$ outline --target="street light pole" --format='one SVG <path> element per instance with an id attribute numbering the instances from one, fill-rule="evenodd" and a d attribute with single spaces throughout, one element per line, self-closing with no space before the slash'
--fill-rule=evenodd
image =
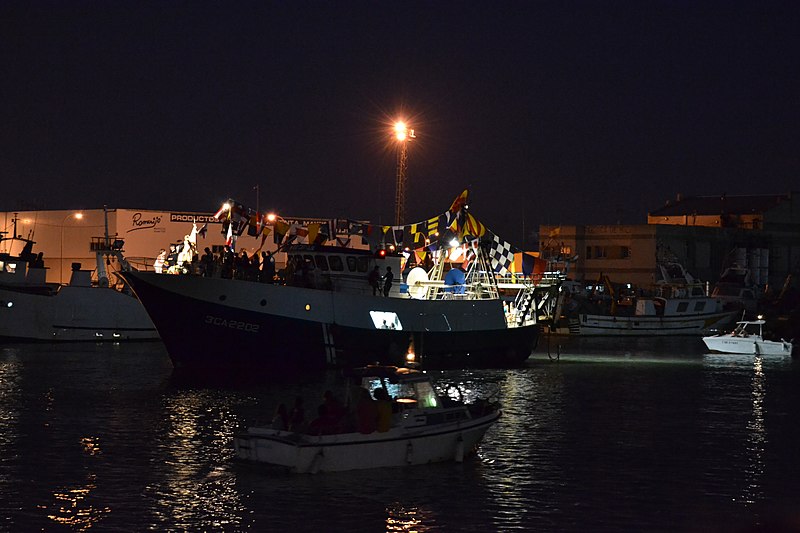
<path id="1" fill-rule="evenodd" d="M 407 177 L 408 142 L 416 138 L 415 133 L 413 129 L 408 129 L 404 122 L 400 121 L 394 125 L 395 137 L 398 142 L 397 172 L 396 177 L 395 202 L 395 225 L 401 225 L 405 219 L 405 200 Z"/>
<path id="2" fill-rule="evenodd" d="M 84 217 L 82 213 L 78 212 L 79 213 L 71 213 L 65 216 L 63 220 L 61 225 L 60 244 L 60 268 L 59 283 L 63 285 L 63 277 L 64 243 L 64 230 L 67 220 L 71 217 L 80 220 Z"/>

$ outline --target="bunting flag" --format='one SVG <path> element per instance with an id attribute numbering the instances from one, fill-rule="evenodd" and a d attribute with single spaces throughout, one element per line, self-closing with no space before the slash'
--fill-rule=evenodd
<path id="1" fill-rule="evenodd" d="M 249 223 L 249 218 L 243 215 L 241 212 L 232 210 L 231 219 L 232 224 L 234 227 L 234 234 L 237 236 L 241 236 L 244 232 Z"/>
<path id="2" fill-rule="evenodd" d="M 466 217 L 466 221 L 462 229 L 462 234 L 461 232 L 462 239 L 469 236 L 477 238 L 484 236 L 486 232 L 486 227 L 472 215 L 468 213 Z"/>
<path id="3" fill-rule="evenodd" d="M 206 238 L 207 228 L 208 224 L 206 222 L 200 230 L 198 230 L 198 234 L 205 239 Z"/>
<path id="4" fill-rule="evenodd" d="M 522 271 L 525 276 L 531 276 L 535 279 L 541 279 L 541 277 L 547 268 L 547 261 L 538 257 L 526 253 L 522 253 Z"/>
<path id="5" fill-rule="evenodd" d="M 432 218 L 427 221 L 427 232 L 429 236 L 437 233 L 438 231 L 439 220 L 439 216 Z"/>
<path id="6" fill-rule="evenodd" d="M 308 241 L 312 244 L 316 244 L 317 237 L 320 236 L 320 232 L 321 224 L 319 223 L 313 223 L 308 225 Z"/>
<path id="7" fill-rule="evenodd" d="M 288 232 L 289 232 L 290 226 L 286 223 L 280 220 L 276 220 L 274 226 L 274 240 L 275 244 L 281 244 Z"/>
<path id="8" fill-rule="evenodd" d="M 262 219 L 261 214 L 256 212 L 248 218 L 248 225 L 247 232 L 249 236 L 256 237 L 259 235 L 262 223 Z"/>
<path id="9" fill-rule="evenodd" d="M 306 227 L 299 224 L 293 224 L 290 226 L 289 235 L 291 236 L 295 236 L 298 243 L 309 243 L 308 239 L 309 231 Z"/>
<path id="10" fill-rule="evenodd" d="M 328 225 L 320 222 L 316 222 L 308 225 L 308 242 L 311 244 L 322 244 L 329 239 L 329 234 Z"/>
<path id="11" fill-rule="evenodd" d="M 449 212 L 455 214 L 461 213 L 462 209 L 466 207 L 469 189 L 465 189 L 453 202 L 450 207 Z"/>
<path id="12" fill-rule="evenodd" d="M 446 220 L 446 227 L 456 233 L 461 233 L 464 224 L 467 206 L 468 189 L 465 189 L 453 202 L 448 210 L 445 214 Z"/>
<path id="13" fill-rule="evenodd" d="M 260 245 L 256 251 L 256 253 L 258 253 L 262 250 L 266 240 L 271 230 L 265 226 L 262 231 L 261 237 L 261 241 Z"/>
<path id="14" fill-rule="evenodd" d="M 214 212 L 214 217 L 217 221 L 221 219 L 223 214 L 227 216 L 228 212 L 228 208 L 225 207 L 225 204 L 222 204 L 219 209 L 220 210 L 215 213 Z"/>
<path id="15" fill-rule="evenodd" d="M 402 245 L 404 241 L 404 230 L 401 228 L 396 228 L 394 229 L 393 230 L 393 234 L 394 244 L 397 245 Z"/>
<path id="16" fill-rule="evenodd" d="M 512 245 L 493 234 L 492 240 L 489 244 L 489 251 L 488 256 L 490 264 L 494 272 L 504 276 L 511 274 L 510 268 L 514 260 L 514 254 Z"/>
<path id="17" fill-rule="evenodd" d="M 226 239 L 226 243 L 225 244 L 229 247 L 233 249 L 235 248 L 235 236 L 233 230 L 233 226 L 232 224 L 228 224 Z"/>

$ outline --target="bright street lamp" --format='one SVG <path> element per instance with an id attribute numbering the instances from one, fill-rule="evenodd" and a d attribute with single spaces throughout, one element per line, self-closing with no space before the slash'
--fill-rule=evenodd
<path id="1" fill-rule="evenodd" d="M 63 281 L 64 241 L 64 230 L 66 223 L 69 218 L 73 218 L 80 221 L 83 217 L 83 213 L 78 212 L 76 213 L 71 213 L 65 216 L 62 222 L 61 227 L 60 250 L 60 270 L 59 283 L 63 285 Z"/>
<path id="2" fill-rule="evenodd" d="M 406 123 L 399 121 L 394 124 L 394 134 L 398 144 L 398 151 L 395 200 L 395 225 L 401 225 L 405 218 L 405 193 L 407 177 L 408 142 L 416 138 L 415 133 L 413 129 L 408 129 Z"/>

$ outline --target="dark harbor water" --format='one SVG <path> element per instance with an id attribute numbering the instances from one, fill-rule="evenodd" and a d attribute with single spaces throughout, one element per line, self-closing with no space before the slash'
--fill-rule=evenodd
<path id="1" fill-rule="evenodd" d="M 523 369 L 431 372 L 442 383 L 459 383 L 475 393 L 498 382 L 505 415 L 486 435 L 478 457 L 465 463 L 301 476 L 233 463 L 231 439 L 236 428 L 269 420 L 277 404 L 301 394 L 313 410 L 323 390 L 336 386 L 335 373 L 295 383 L 210 386 L 177 380 L 160 343 L 113 345 L 0 345 L 0 531 L 290 531 L 795 531 L 800 530 L 800 359 L 707 356 L 699 339 L 619 341 L 553 338 L 544 340 Z"/>

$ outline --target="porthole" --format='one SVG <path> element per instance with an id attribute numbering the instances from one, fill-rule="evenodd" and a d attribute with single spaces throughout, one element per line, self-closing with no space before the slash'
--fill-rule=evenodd
<path id="1" fill-rule="evenodd" d="M 263 299 L 260 301 L 260 305 L 263 306 L 267 305 L 265 304 L 267 303 L 265 299 Z"/>
<path id="2" fill-rule="evenodd" d="M 226 299 L 226 295 L 222 294 L 224 295 L 220 295 L 219 298 L 220 301 L 225 301 Z"/>

